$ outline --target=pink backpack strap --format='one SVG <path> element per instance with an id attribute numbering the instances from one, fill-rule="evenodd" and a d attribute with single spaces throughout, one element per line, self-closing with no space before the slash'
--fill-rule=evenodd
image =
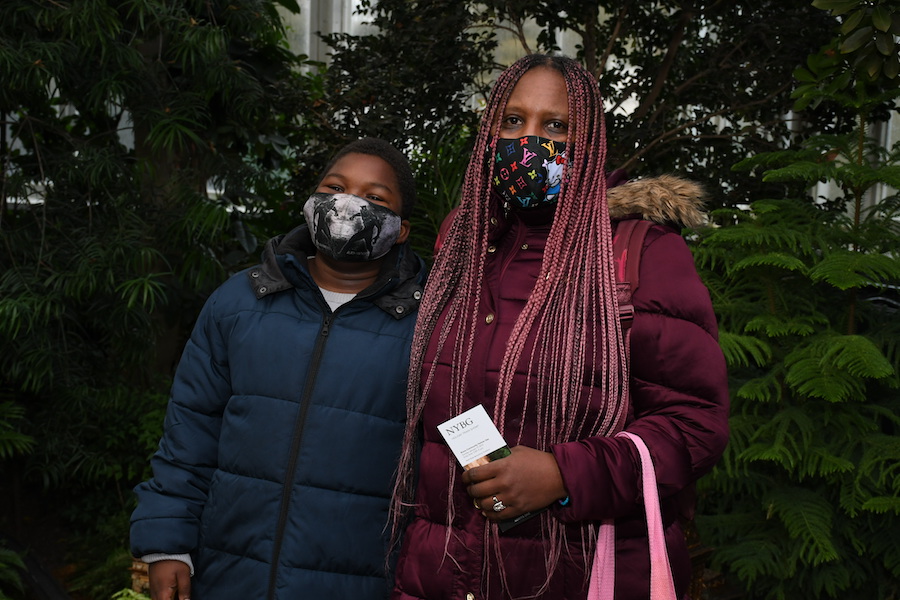
<path id="1" fill-rule="evenodd" d="M 650 561 L 650 600 L 677 600 L 665 540 L 665 531 L 662 522 L 655 471 L 650 453 L 642 439 L 633 433 L 621 431 L 615 437 L 625 437 L 634 443 L 640 456 L 644 503 L 648 526 Z M 587 600 L 613 600 L 615 587 L 615 541 L 614 524 L 612 520 L 604 520 L 598 533 L 598 544 L 593 563 Z"/>

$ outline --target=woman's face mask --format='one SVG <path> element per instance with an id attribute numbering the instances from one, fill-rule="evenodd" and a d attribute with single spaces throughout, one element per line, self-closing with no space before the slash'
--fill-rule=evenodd
<path id="1" fill-rule="evenodd" d="M 311 231 L 313 241 L 320 252 L 338 261 L 357 262 L 376 260 L 388 253 L 398 239 L 401 229 L 401 217 L 389 209 L 358 196 L 342 193 L 335 194 L 321 193 L 313 193 L 303 207 L 304 216 Z"/>
<path id="2" fill-rule="evenodd" d="M 494 158 L 492 183 L 494 188 L 510 207 L 515 210 L 529 210 L 549 206 L 556 204 L 564 169 L 566 163 L 565 142 L 560 142 L 537 136 L 530 135 L 514 139 L 501 138 L 497 140 L 496 151 Z"/>

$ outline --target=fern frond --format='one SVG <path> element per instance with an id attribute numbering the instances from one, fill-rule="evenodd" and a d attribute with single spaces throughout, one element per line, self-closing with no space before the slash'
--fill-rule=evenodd
<path id="1" fill-rule="evenodd" d="M 862 509 L 863 505 L 871 496 L 862 486 L 857 478 L 845 478 L 841 483 L 839 489 L 839 505 L 842 510 L 852 518 L 856 518 Z"/>
<path id="2" fill-rule="evenodd" d="M 11 600 L 12 596 L 8 596 L 5 592 L 16 591 L 15 597 L 23 597 L 25 590 L 25 586 L 23 582 L 23 574 L 28 572 L 22 556 L 18 553 L 8 548 L 0 541 L 0 599 L 7 600 Z"/>
<path id="3" fill-rule="evenodd" d="M 793 487 L 774 489 L 764 499 L 770 515 L 778 517 L 792 539 L 800 541 L 799 554 L 802 560 L 808 564 L 817 565 L 839 559 L 839 554 L 832 539 L 833 506 L 813 489 Z"/>
<path id="4" fill-rule="evenodd" d="M 771 346 L 765 341 L 755 337 L 740 335 L 722 331 L 719 338 L 719 343 L 728 364 L 732 366 L 748 366 L 752 365 L 763 366 L 768 363 L 772 356 Z"/>
<path id="5" fill-rule="evenodd" d="M 759 226 L 753 226 L 746 224 L 742 226 L 726 227 L 714 231 L 707 239 L 705 243 L 715 246 L 722 246 L 733 250 L 737 247 L 755 249 L 760 248 L 775 251 L 780 250 L 804 254 L 808 254 L 808 235 L 787 223 L 772 225 L 766 223 Z"/>
<path id="6" fill-rule="evenodd" d="M 802 149 L 798 150 L 786 150 L 766 152 L 748 157 L 735 164 L 732 169 L 736 171 L 746 170 L 750 170 L 761 167 L 766 168 L 770 168 L 777 167 L 796 160 L 814 160 L 822 155 L 822 150 L 812 149 Z"/>
<path id="7" fill-rule="evenodd" d="M 738 272 L 752 267 L 765 266 L 805 274 L 807 270 L 805 263 L 795 256 L 779 252 L 771 252 L 773 253 L 755 254 L 750 256 L 739 261 L 732 266 L 732 272 Z"/>
<path id="8" fill-rule="evenodd" d="M 162 280 L 171 274 L 167 273 L 149 273 L 142 276 L 133 278 L 122 282 L 117 286 L 115 291 L 119 293 L 127 308 L 132 309 L 138 307 L 151 311 L 164 301 L 166 287 Z"/>
<path id="9" fill-rule="evenodd" d="M 894 575 L 898 582 L 900 582 L 900 544 L 897 543 L 897 539 L 900 538 L 900 521 L 893 520 L 890 527 L 879 527 L 874 535 L 868 540 L 869 546 L 874 555 L 879 557 L 887 569 Z"/>
<path id="10" fill-rule="evenodd" d="M 817 568 L 810 569 L 804 573 L 804 579 L 808 581 L 807 586 L 801 583 L 800 587 L 812 590 L 811 598 L 839 598 L 849 590 L 853 589 L 853 582 L 850 569 L 845 561 L 836 561 L 818 565 Z"/>
<path id="11" fill-rule="evenodd" d="M 868 254 L 844 250 L 837 250 L 823 257 L 821 261 L 809 271 L 810 278 L 814 281 L 823 281 L 841 290 L 870 286 L 874 284 L 888 283 L 900 280 L 900 260 L 892 257 L 880 254 Z"/>
<path id="12" fill-rule="evenodd" d="M 847 473 L 853 471 L 856 467 L 855 463 L 843 456 L 836 455 L 823 447 L 815 447 L 807 450 L 802 456 L 802 460 L 797 470 L 798 474 L 801 478 L 818 477 L 832 475 L 836 473 Z"/>
<path id="13" fill-rule="evenodd" d="M 816 431 L 816 423 L 801 407 L 788 406 L 773 415 L 768 421 L 762 424 L 752 437 L 753 443 L 742 453 L 741 458 L 750 461 L 770 461 L 779 465 L 788 472 L 793 472 L 812 441 Z"/>
<path id="14" fill-rule="evenodd" d="M 746 381 L 737 389 L 735 393 L 737 397 L 762 403 L 773 402 L 779 402 L 782 398 L 782 388 L 779 381 L 774 373 L 770 372 L 764 376 Z"/>
<path id="15" fill-rule="evenodd" d="M 876 487 L 878 493 L 891 494 L 895 496 L 900 496 L 900 437 L 880 434 L 865 437 L 866 450 L 859 462 L 857 481 L 866 480 Z"/>
<path id="16" fill-rule="evenodd" d="M 785 376 L 785 382 L 800 395 L 815 398 L 821 398 L 830 402 L 842 402 L 852 399 L 861 399 L 865 397 L 865 388 L 862 382 L 845 371 L 836 368 L 831 365 L 824 365 L 820 359 L 815 356 L 792 360 L 787 369 Z"/>
<path id="17" fill-rule="evenodd" d="M 784 552 L 785 544 L 773 537 L 754 536 L 753 538 L 745 538 L 734 545 L 719 547 L 716 553 L 716 560 L 728 565 L 730 569 L 749 587 L 759 578 L 779 580 L 789 578 L 796 570 L 792 564 L 785 559 Z"/>
<path id="18" fill-rule="evenodd" d="M 786 182 L 801 181 L 809 185 L 830 180 L 834 180 L 838 178 L 839 169 L 835 162 L 826 160 L 820 154 L 819 161 L 797 161 L 784 167 L 767 171 L 763 177 L 763 181 L 770 182 Z"/>
<path id="19" fill-rule="evenodd" d="M 805 314 L 795 317 L 782 314 L 760 314 L 750 320 L 745 327 L 745 332 L 762 332 L 769 338 L 781 337 L 789 335 L 808 336 L 816 331 L 816 326 L 827 324 L 827 319 L 820 315 L 814 314 Z"/>
<path id="20" fill-rule="evenodd" d="M 900 516 L 900 498 L 893 496 L 882 496 L 871 498 L 864 503 L 862 509 L 881 514 L 892 512 L 896 515 Z"/>
<path id="21" fill-rule="evenodd" d="M 873 379 L 881 379 L 889 376 L 895 372 L 892 365 L 870 339 L 859 335 L 832 336 L 822 341 L 827 344 L 821 360 L 824 364 L 828 364 L 845 371 L 852 376 Z"/>
<path id="22" fill-rule="evenodd" d="M 880 167 L 881 181 L 896 189 L 900 189 L 900 165 L 895 164 L 893 165 L 887 165 Z"/>
<path id="23" fill-rule="evenodd" d="M 742 481 L 747 474 L 748 468 L 748 462 L 743 457 L 745 451 L 751 445 L 753 435 L 765 420 L 755 415 L 733 414 L 729 420 L 731 435 L 719 464 L 730 477 Z"/>

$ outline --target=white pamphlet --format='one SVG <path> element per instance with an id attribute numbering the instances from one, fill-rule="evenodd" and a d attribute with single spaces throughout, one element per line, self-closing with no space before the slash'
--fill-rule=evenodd
<path id="1" fill-rule="evenodd" d="M 510 451 L 508 446 L 483 406 L 480 404 L 437 426 L 439 430 L 459 463 L 465 469 L 469 469 L 509 455 Z"/>

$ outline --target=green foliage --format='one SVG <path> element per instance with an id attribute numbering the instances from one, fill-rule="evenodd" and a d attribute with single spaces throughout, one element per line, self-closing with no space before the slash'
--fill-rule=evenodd
<path id="1" fill-rule="evenodd" d="M 761 173 L 764 180 L 803 190 L 829 180 L 839 191 L 835 198 L 787 197 L 754 200 L 746 211 L 722 210 L 714 212 L 715 227 L 705 231 L 694 253 L 720 317 L 721 338 L 733 383 L 731 439 L 720 466 L 702 483 L 704 504 L 700 521 L 704 541 L 715 546 L 714 565 L 741 582 L 748 598 L 892 598 L 900 594 L 900 562 L 895 540 L 900 533 L 900 355 L 896 341 L 900 336 L 900 272 L 898 198 L 894 190 L 875 198 L 874 191 L 896 189 L 900 147 L 883 148 L 865 136 L 868 119 L 888 105 L 896 111 L 898 80 L 887 75 L 861 81 L 855 64 L 836 60 L 828 45 L 823 56 L 810 57 L 808 65 L 829 65 L 828 77 L 800 79 L 802 107 L 835 102 L 855 111 L 859 129 L 842 136 L 827 132 L 807 138 L 795 149 L 760 154 L 740 162 L 735 168 Z M 814 5 L 835 11 L 863 3 L 821 1 Z"/>
<path id="2" fill-rule="evenodd" d="M 817 8 L 830 11 L 832 15 L 842 17 L 838 50 L 852 65 L 854 73 L 858 79 L 866 81 L 876 81 L 880 78 L 894 80 L 900 72 L 900 52 L 897 47 L 895 37 L 900 35 L 900 16 L 897 12 L 897 3 L 890 0 L 867 1 L 863 0 L 814 0 L 812 4 Z"/>
<path id="3" fill-rule="evenodd" d="M 728 206 L 740 203 L 749 194 L 777 188 L 730 168 L 748 154 L 790 146 L 790 132 L 784 127 L 783 116 L 791 106 L 789 75 L 809 52 L 809 41 L 826 37 L 834 22 L 824 14 L 810 9 L 808 0 L 780 0 L 685 3 L 672 1 L 623 3 L 605 0 L 566 4 L 551 0 L 530 0 L 516 3 L 493 1 L 486 3 L 492 12 L 484 20 L 496 23 L 503 17 L 515 33 L 527 29 L 531 17 L 541 26 L 536 49 L 547 50 L 570 47 L 562 42 L 573 39 L 576 51 L 587 67 L 598 75 L 608 110 L 610 168 L 622 168 L 637 176 L 676 172 L 699 180 L 712 181 L 722 189 L 714 201 Z M 817 125 L 812 116 L 808 123 L 797 124 L 797 131 Z M 831 123 L 834 110 L 817 116 Z M 835 126 L 844 127 L 843 118 Z"/>
<path id="4" fill-rule="evenodd" d="M 371 25 L 370 32 L 358 36 L 340 32 L 322 36 L 332 50 L 329 67 L 318 72 L 314 83 L 320 94 L 307 104 L 305 122 L 311 139 L 302 145 L 303 151 L 292 174 L 291 188 L 304 197 L 320 177 L 319 170 L 337 149 L 357 137 L 374 136 L 388 140 L 410 156 L 417 179 L 419 205 L 413 218 L 412 245 L 426 257 L 430 257 L 437 228 L 455 200 L 471 142 L 469 138 L 479 119 L 472 99 L 486 93 L 487 87 L 483 80 L 493 67 L 491 53 L 496 44 L 489 34 L 474 27 L 473 7 L 468 3 L 448 0 L 432 1 L 381 0 L 360 2 L 359 14 Z M 288 213 L 296 223 L 302 219 L 299 202 Z"/>
<path id="5" fill-rule="evenodd" d="M 34 438 L 22 432 L 19 426 L 25 415 L 25 408 L 10 399 L 2 399 L 0 403 L 0 460 L 11 458 L 16 455 L 26 455 L 34 448 Z"/>
<path id="6" fill-rule="evenodd" d="M 809 52 L 810 42 L 827 36 L 834 23 L 826 14 L 809 9 L 809 0 L 743 0 L 720 3 L 642 2 L 530 0 L 515 2 L 411 2 L 404 0 L 363 1 L 362 17 L 379 29 L 361 36 L 342 34 L 325 37 L 333 49 L 333 60 L 327 72 L 323 102 L 315 111 L 335 115 L 322 128 L 337 144 L 362 133 L 387 137 L 402 147 L 416 147 L 433 132 L 474 126 L 495 72 L 519 56 L 536 51 L 565 51 L 576 56 L 599 77 L 607 108 L 609 169 L 624 168 L 633 176 L 673 172 L 720 183 L 725 194 L 716 194 L 715 201 L 729 206 L 742 202 L 748 190 L 781 188 L 731 170 L 731 165 L 753 152 L 789 146 L 791 132 L 784 126 L 783 115 L 791 109 L 789 75 Z M 820 110 L 816 118 L 832 124 L 835 110 Z M 846 110 L 835 127 L 846 128 Z M 815 123 L 797 123 L 795 134 Z M 499 66 L 488 52 L 499 49 Z"/>
<path id="7" fill-rule="evenodd" d="M 139 593 L 141 592 L 136 592 L 129 588 L 126 588 L 119 591 L 112 595 L 111 600 L 150 600 L 150 597 L 145 594 Z"/>
<path id="8" fill-rule="evenodd" d="M 453 128 L 444 133 L 427 136 L 421 147 L 410 152 L 410 160 L 416 179 L 418 203 L 411 219 L 410 244 L 425 260 L 430 260 L 439 229 L 444 219 L 459 202 L 461 197 L 463 180 L 471 152 L 472 141 L 469 129 Z"/>
<path id="9" fill-rule="evenodd" d="M 0 494 L 15 485 L 42 498 L 50 512 L 66 514 L 65 525 L 75 533 L 67 549 L 85 558 L 73 580 L 92 597 L 102 597 L 121 587 L 133 485 L 147 476 L 148 458 L 157 444 L 171 373 L 197 311 L 210 290 L 234 270 L 256 259 L 258 222 L 281 217 L 297 159 L 289 145 L 305 142 L 302 110 L 321 90 L 318 71 L 300 71 L 306 60 L 289 52 L 277 5 L 296 8 L 296 2 L 260 0 L 210 2 L 145 0 L 36 2 L 11 0 L 0 3 L 0 240 L 0 459 Z"/>
<path id="10" fill-rule="evenodd" d="M 722 328 L 721 341 L 733 377 L 732 438 L 721 466 L 705 482 L 706 514 L 743 515 L 739 524 L 716 516 L 701 519 L 704 541 L 717 546 L 716 564 L 743 580 L 752 598 L 881 596 L 900 575 L 899 565 L 888 567 L 885 554 L 873 550 L 900 533 L 900 516 L 893 501 L 900 492 L 896 457 L 900 439 L 900 394 L 898 390 L 899 355 L 889 342 L 900 334 L 896 305 L 883 306 L 867 299 L 890 291 L 900 280 L 897 255 L 847 250 L 854 240 L 862 248 L 862 240 L 852 235 L 852 220 L 815 207 L 809 200 L 768 201 L 750 206 L 753 217 L 706 232 L 695 256 L 711 288 L 730 298 L 728 303 L 716 302 Z M 896 240 L 896 224 L 876 208 L 868 212 L 857 231 L 865 230 L 870 240 Z M 777 229 L 780 222 L 794 223 L 794 235 L 763 235 L 760 229 Z M 878 268 L 861 269 L 867 256 Z M 809 220 L 798 228 L 798 214 Z M 732 256 L 723 261 L 722 249 Z M 795 260 L 784 260 L 791 251 Z"/>
<path id="11" fill-rule="evenodd" d="M 7 548 L 0 541 L 0 600 L 13 600 L 21 597 L 25 592 L 21 574 L 25 567 L 22 557 L 17 553 Z"/>
<path id="12" fill-rule="evenodd" d="M 110 590 L 119 590 L 131 584 L 131 575 L 129 568 L 133 560 L 127 548 L 127 535 L 130 512 L 123 511 L 115 514 L 105 523 L 98 527 L 96 532 L 90 532 L 80 537 L 78 551 L 80 567 L 77 576 L 73 578 L 68 587 L 74 596 L 89 598 L 102 598 L 110 596 Z M 108 538 L 120 539 L 120 545 L 111 552 L 106 548 Z"/>
<path id="13" fill-rule="evenodd" d="M 465 2 L 450 0 L 415 1 L 399 0 L 381 0 L 377 2 L 364 1 L 360 12 L 370 24 L 378 28 L 376 33 L 357 36 L 340 33 L 325 36 L 325 41 L 335 49 L 325 79 L 328 90 L 323 108 L 331 115 L 329 126 L 342 137 L 351 139 L 362 134 L 382 137 L 403 148 L 410 142 L 434 140 L 440 133 L 476 125 L 477 115 L 469 104 L 472 94 L 486 91 L 481 79 L 493 66 L 490 53 L 496 45 L 490 34 L 474 27 L 474 7 Z"/>

